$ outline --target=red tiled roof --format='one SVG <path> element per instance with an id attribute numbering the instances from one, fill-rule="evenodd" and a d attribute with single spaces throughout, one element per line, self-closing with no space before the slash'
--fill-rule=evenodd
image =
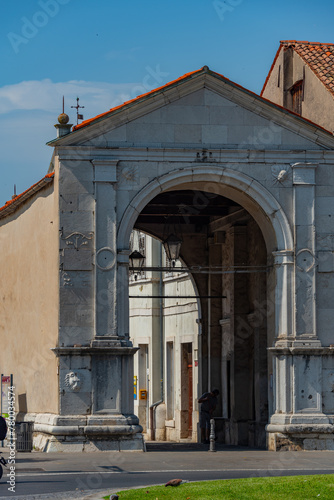
<path id="1" fill-rule="evenodd" d="M 186 79 L 195 74 L 204 71 L 202 70 L 206 67 L 202 68 L 202 69 L 187 73 L 179 78 L 153 90 L 146 93 L 140 95 L 135 98 L 125 102 L 109 110 L 90 119 L 88 119 L 77 125 L 73 127 L 73 131 L 77 130 L 88 125 L 92 122 L 101 118 L 125 106 L 140 100 L 149 96 L 163 89 L 173 85 L 181 81 Z"/>
<path id="2" fill-rule="evenodd" d="M 286 48 L 291 47 L 299 55 L 331 93 L 334 94 L 334 43 L 325 43 L 290 40 L 286 41 L 281 41 L 280 46 L 265 82 L 265 83 L 261 92 L 261 96 L 262 96 L 278 56 L 282 48 Z"/>
<path id="3" fill-rule="evenodd" d="M 10 200 L 6 202 L 4 206 L 0 207 L 0 218 L 2 218 L 16 210 L 16 208 L 33 195 L 53 180 L 54 176 L 54 172 L 48 174 L 39 181 L 26 190 L 22 193 L 14 197 Z"/>

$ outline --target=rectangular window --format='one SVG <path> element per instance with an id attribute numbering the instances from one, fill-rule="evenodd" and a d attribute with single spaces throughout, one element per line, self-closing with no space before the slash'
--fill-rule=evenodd
<path id="1" fill-rule="evenodd" d="M 292 101 L 292 111 L 300 115 L 302 114 L 302 107 L 303 87 L 303 81 L 301 80 L 297 82 L 296 82 L 291 89 Z"/>

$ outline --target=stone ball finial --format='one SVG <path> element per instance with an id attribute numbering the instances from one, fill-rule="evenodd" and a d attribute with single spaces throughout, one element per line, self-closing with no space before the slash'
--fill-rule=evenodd
<path id="1" fill-rule="evenodd" d="M 59 124 L 65 125 L 66 124 L 69 122 L 69 117 L 66 113 L 62 113 L 58 116 L 58 120 Z"/>

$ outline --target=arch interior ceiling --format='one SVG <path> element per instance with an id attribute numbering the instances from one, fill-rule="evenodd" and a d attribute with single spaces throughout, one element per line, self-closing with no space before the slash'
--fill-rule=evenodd
<path id="1" fill-rule="evenodd" d="M 209 236 L 216 231 L 221 230 L 231 224 L 245 223 L 250 217 L 247 211 L 235 202 L 222 196 L 201 191 L 185 190 L 178 190 L 161 193 L 148 203 L 137 218 L 135 228 L 142 231 L 162 239 L 166 237 L 168 233 L 189 234 L 205 234 Z"/>

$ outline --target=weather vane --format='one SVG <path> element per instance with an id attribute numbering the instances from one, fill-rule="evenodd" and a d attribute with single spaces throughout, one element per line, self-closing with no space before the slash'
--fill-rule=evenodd
<path id="1" fill-rule="evenodd" d="M 78 124 L 78 119 L 83 120 L 83 118 L 84 118 L 82 114 L 79 114 L 79 110 L 80 108 L 84 108 L 84 106 L 80 106 L 79 103 L 79 97 L 77 97 L 76 102 L 77 100 L 77 105 L 75 106 L 71 106 L 71 108 L 75 108 L 77 111 L 77 126 Z"/>

